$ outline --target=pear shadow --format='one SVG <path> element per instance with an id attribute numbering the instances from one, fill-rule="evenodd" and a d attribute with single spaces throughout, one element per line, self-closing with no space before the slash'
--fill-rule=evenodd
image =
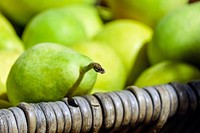
<path id="1" fill-rule="evenodd" d="M 141 73 L 147 68 L 150 66 L 150 63 L 148 59 L 147 52 L 147 47 L 149 43 L 145 43 L 138 53 L 134 63 L 132 66 L 131 72 L 129 74 L 127 78 L 126 85 L 126 86 L 133 85 L 136 80 Z"/>

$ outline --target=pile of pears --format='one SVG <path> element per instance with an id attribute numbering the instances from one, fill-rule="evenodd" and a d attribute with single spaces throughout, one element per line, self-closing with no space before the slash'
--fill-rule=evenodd
<path id="1" fill-rule="evenodd" d="M 38 0 L 33 1 L 25 0 L 21 1 L 1 0 L 0 3 L 0 108 L 5 108 L 18 105 L 21 102 L 35 103 L 39 102 L 60 100 L 64 97 L 71 97 L 81 95 L 93 94 L 99 92 L 106 92 L 119 91 L 124 89 L 130 85 L 135 85 L 139 87 L 151 86 L 173 82 L 178 82 L 185 83 L 192 80 L 200 80 L 200 40 L 199 36 L 200 32 L 199 28 L 200 22 L 200 2 L 196 1 L 191 3 L 189 0 L 179 0 L 175 1 L 157 0 L 150 2 L 147 0 L 125 0 L 121 1 L 117 0 L 64 0 L 59 3 L 51 0 L 42 2 Z"/>

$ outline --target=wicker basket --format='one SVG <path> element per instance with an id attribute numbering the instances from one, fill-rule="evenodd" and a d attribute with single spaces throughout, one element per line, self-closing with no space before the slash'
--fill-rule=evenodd
<path id="1" fill-rule="evenodd" d="M 0 133 L 43 133 L 58 133 L 69 132 L 73 133 L 84 132 L 119 132 L 124 133 L 128 132 L 141 133 L 157 132 L 166 133 L 200 133 L 200 116 L 199 112 L 200 104 L 200 81 L 193 81 L 186 84 L 176 83 L 163 84 L 163 85 L 140 88 L 140 89 L 135 86 L 128 86 L 125 90 L 114 92 L 100 93 L 96 93 L 92 95 L 81 96 L 77 96 L 70 99 L 64 98 L 60 101 L 35 103 L 29 103 L 21 102 L 18 106 L 0 110 Z"/>

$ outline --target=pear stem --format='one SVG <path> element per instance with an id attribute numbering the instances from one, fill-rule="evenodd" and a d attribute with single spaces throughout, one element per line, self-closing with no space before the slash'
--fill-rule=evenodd
<path id="1" fill-rule="evenodd" d="M 104 72 L 105 74 L 105 71 L 99 63 L 93 62 L 88 65 L 80 68 L 80 73 L 78 78 L 71 88 L 69 90 L 67 94 L 66 93 L 66 97 L 68 97 L 72 96 L 72 95 L 76 90 L 80 84 L 85 74 L 86 73 L 90 70 L 92 69 L 99 73 L 103 74 Z"/>
<path id="2" fill-rule="evenodd" d="M 105 71 L 101 66 L 99 63 L 94 62 L 90 63 L 90 64 L 86 66 L 81 68 L 80 73 L 80 74 L 84 74 L 91 69 L 93 69 L 97 72 L 101 73 L 101 74 L 105 73 Z"/>

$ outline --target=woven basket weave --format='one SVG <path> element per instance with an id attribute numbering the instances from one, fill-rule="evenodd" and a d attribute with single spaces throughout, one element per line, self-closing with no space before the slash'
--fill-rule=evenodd
<path id="1" fill-rule="evenodd" d="M 64 97 L 61 101 L 34 103 L 29 103 L 21 102 L 18 106 L 0 110 L 0 133 L 53 133 L 61 133 L 98 132 L 116 132 L 127 133 L 125 132 L 144 133 L 158 132 L 165 133 L 200 133 L 200 115 L 199 111 L 200 105 L 200 81 L 192 81 L 186 84 L 176 83 L 172 83 L 142 88 L 138 88 L 135 86 L 128 86 L 125 90 L 114 92 L 100 93 L 96 93 L 92 95 L 80 96 L 76 96 L 70 99 Z"/>

